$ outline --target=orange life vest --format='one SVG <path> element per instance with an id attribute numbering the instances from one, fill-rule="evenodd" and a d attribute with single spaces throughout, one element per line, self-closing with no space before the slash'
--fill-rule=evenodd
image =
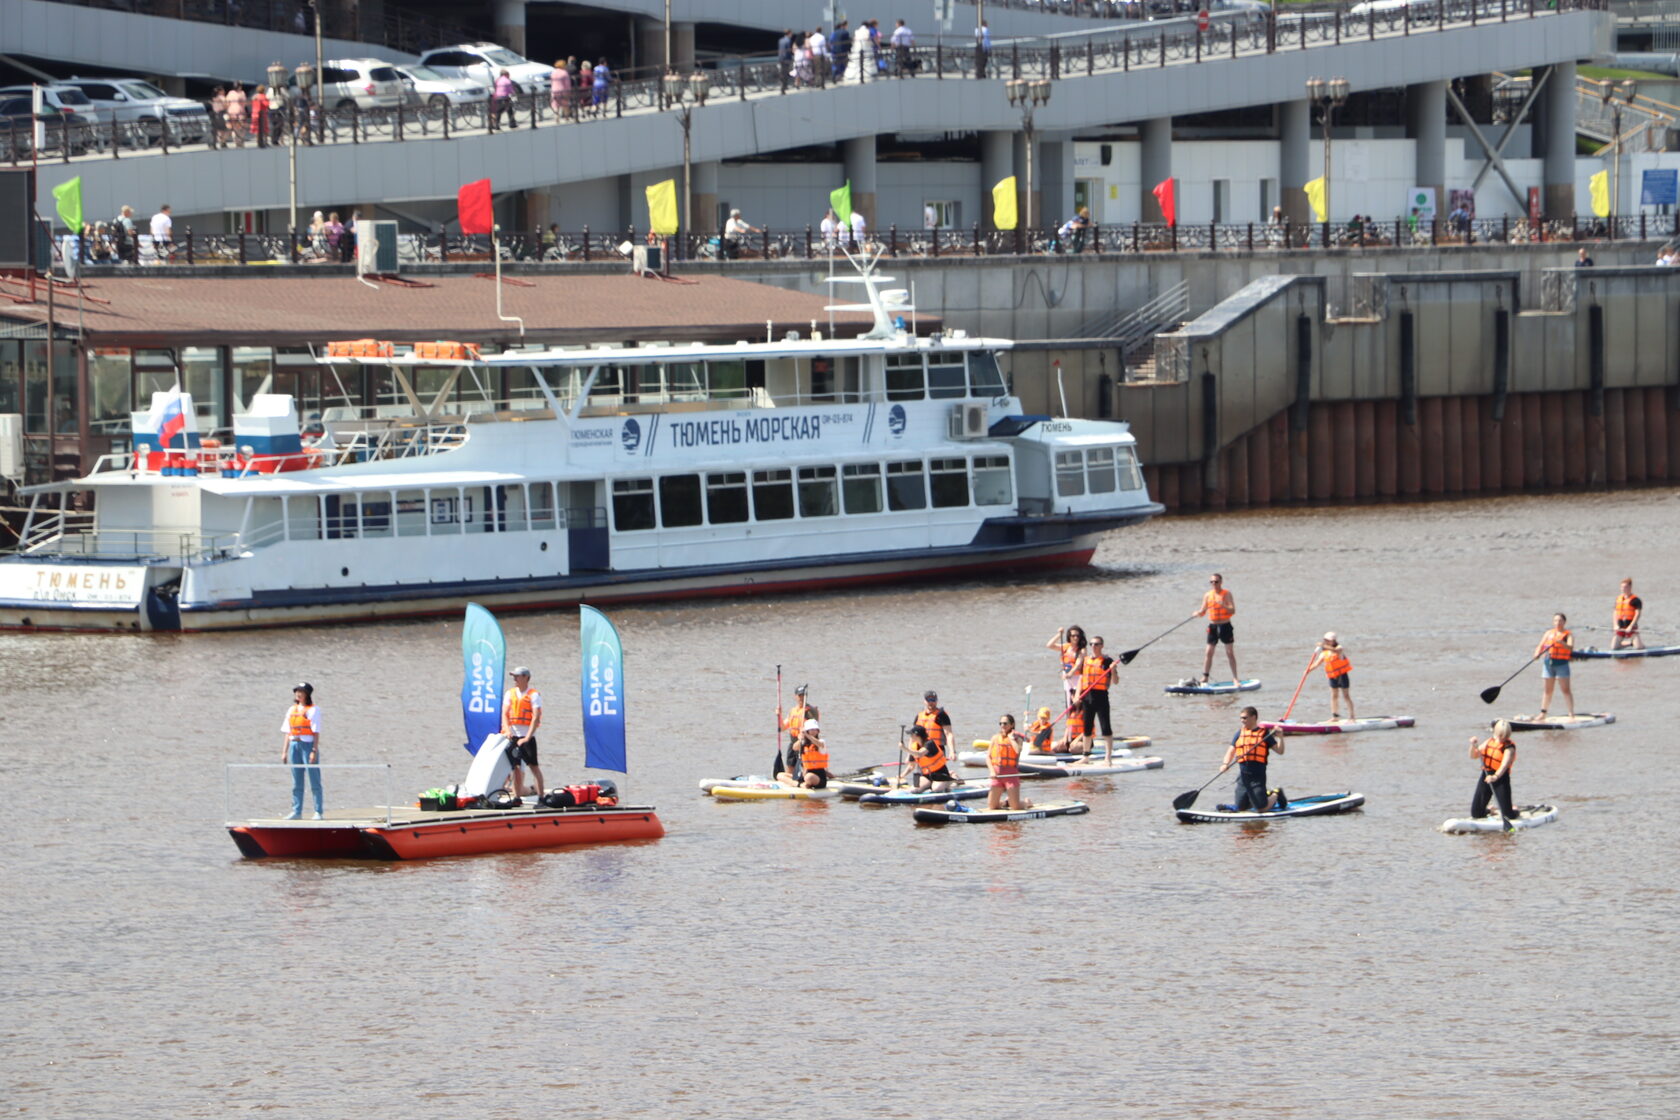
<path id="1" fill-rule="evenodd" d="M 802 732 L 804 723 L 807 717 L 808 705 L 802 703 L 797 705 L 792 709 L 784 724 L 785 729 L 795 738 Z"/>
<path id="2" fill-rule="evenodd" d="M 1052 738 L 1052 721 L 1040 719 L 1029 725 L 1028 731 L 1033 747 L 1039 750 L 1047 750 Z"/>
<path id="3" fill-rule="evenodd" d="M 289 708 L 287 720 L 289 738 L 314 740 L 316 733 L 312 724 L 311 713 L 314 707 L 294 704 Z"/>
<path id="4" fill-rule="evenodd" d="M 1327 677 L 1334 678 L 1347 674 L 1351 669 L 1351 662 L 1339 647 L 1334 647 L 1324 652 L 1324 666 Z"/>
<path id="5" fill-rule="evenodd" d="M 520 691 L 517 687 L 510 690 L 504 705 L 506 722 L 509 727 L 530 727 L 534 717 L 534 707 L 532 698 L 535 694 L 535 690 Z"/>
<path id="6" fill-rule="evenodd" d="M 1063 673 L 1068 674 L 1074 671 L 1079 662 L 1079 648 L 1074 642 L 1066 642 L 1061 648 L 1061 660 Z"/>
<path id="7" fill-rule="evenodd" d="M 1252 730 L 1246 729 L 1240 731 L 1236 742 L 1237 752 L 1236 762 L 1241 763 L 1253 762 L 1263 764 L 1267 762 L 1269 756 L 1268 731 L 1258 727 Z"/>
<path id="8" fill-rule="evenodd" d="M 923 727 L 927 733 L 929 741 L 943 747 L 945 742 L 945 729 L 938 721 L 939 717 L 946 714 L 942 708 L 929 712 L 925 708 L 918 713 L 914 721 L 916 725 Z"/>
<path id="9" fill-rule="evenodd" d="M 1553 631 L 1553 637 L 1548 647 L 1547 654 L 1553 661 L 1568 661 L 1572 659 L 1572 649 L 1567 640 L 1572 633 L 1567 630 Z"/>
<path id="10" fill-rule="evenodd" d="M 1084 661 L 1081 679 L 1081 688 L 1088 691 L 1104 692 L 1108 690 L 1113 671 L 1111 658 L 1096 656 L 1089 656 Z M 1108 666 L 1103 665 L 1105 661 L 1109 662 Z"/>
<path id="11" fill-rule="evenodd" d="M 1083 712 L 1076 708 L 1068 714 L 1067 738 L 1070 743 L 1075 739 L 1084 736 L 1086 732 L 1086 724 Z"/>
<path id="12" fill-rule="evenodd" d="M 801 752 L 801 760 L 804 768 L 807 772 L 826 769 L 829 764 L 829 756 L 820 741 L 807 743 L 803 746 Z"/>
<path id="13" fill-rule="evenodd" d="M 1620 625 L 1632 622 L 1636 616 L 1637 610 L 1634 605 L 1635 596 L 1627 595 L 1619 595 L 1616 601 L 1615 610 L 1615 621 Z"/>
<path id="14" fill-rule="evenodd" d="M 1210 622 L 1217 623 L 1227 622 L 1234 616 L 1234 609 L 1231 605 L 1232 599 L 1232 593 L 1227 589 L 1223 589 L 1217 592 L 1210 590 L 1204 596 L 1204 609 Z"/>
<path id="15" fill-rule="evenodd" d="M 918 752 L 914 757 L 917 765 L 923 774 L 931 775 L 943 769 L 947 764 L 947 759 L 942 749 L 935 743 L 935 752 L 932 758 Z"/>
<path id="16" fill-rule="evenodd" d="M 1489 738 L 1482 745 L 1479 751 L 1485 774 L 1493 774 L 1498 772 L 1508 750 L 1514 749 L 1514 744 L 1508 746 L 1496 738 Z"/>
<path id="17" fill-rule="evenodd" d="M 1018 743 L 1012 734 L 999 734 L 992 738 L 988 754 L 989 760 L 999 773 L 1012 774 L 1017 772 L 1020 752 Z"/>

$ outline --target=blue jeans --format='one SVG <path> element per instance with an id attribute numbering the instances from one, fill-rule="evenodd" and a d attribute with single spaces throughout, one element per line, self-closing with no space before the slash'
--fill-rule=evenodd
<path id="1" fill-rule="evenodd" d="M 292 799 L 291 812 L 294 817 L 300 817 L 303 807 L 305 774 L 307 773 L 312 789 L 316 814 L 323 812 L 323 795 L 321 771 L 318 765 L 309 765 L 309 757 L 316 744 L 293 737 L 288 743 L 288 762 L 292 767 Z"/>

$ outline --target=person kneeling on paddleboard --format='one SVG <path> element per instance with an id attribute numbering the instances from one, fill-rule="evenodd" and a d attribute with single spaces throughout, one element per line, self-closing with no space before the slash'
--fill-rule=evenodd
<path id="1" fill-rule="evenodd" d="M 1351 695 L 1349 680 L 1351 668 L 1351 661 L 1344 647 L 1340 646 L 1336 632 L 1327 632 L 1317 646 L 1308 671 L 1320 664 L 1324 667 L 1331 693 L 1332 721 L 1340 721 L 1340 699 L 1346 697 L 1349 721 L 1357 719 Z"/>
<path id="2" fill-rule="evenodd" d="M 1234 736 L 1222 762 L 1221 774 L 1234 763 L 1238 763 L 1237 796 L 1233 808 L 1235 812 L 1250 811 L 1263 812 L 1287 808 L 1287 800 L 1280 789 L 1274 797 L 1267 792 L 1266 782 L 1269 753 L 1285 753 L 1281 738 L 1275 730 L 1260 728 L 1257 708 L 1249 706 L 1242 709 L 1240 729 Z"/>
<path id="3" fill-rule="evenodd" d="M 999 717 L 998 732 L 989 743 L 987 763 L 991 779 L 991 788 L 988 794 L 988 810 L 1000 810 L 1006 792 L 1012 812 L 1032 807 L 1031 803 L 1022 801 L 1018 766 L 1021 746 L 1028 740 L 1017 731 L 1014 717 L 1007 713 Z"/>
<path id="4" fill-rule="evenodd" d="M 1508 830 L 1517 814 L 1513 807 L 1510 777 L 1517 749 L 1511 738 L 1511 723 L 1502 719 L 1494 724 L 1492 737 L 1483 742 L 1473 735 L 1470 739 L 1470 757 L 1482 763 L 1482 778 L 1478 781 L 1473 797 L 1470 815 L 1473 820 L 1485 818 L 1490 800 L 1497 798 L 1502 820 Z"/>
<path id="5" fill-rule="evenodd" d="M 1052 753 L 1054 738 L 1054 726 L 1050 707 L 1041 707 L 1037 713 L 1037 717 L 1029 724 L 1028 733 L 1032 750 L 1041 753 Z"/>
<path id="6" fill-rule="evenodd" d="M 931 740 L 925 728 L 917 724 L 910 729 L 910 743 L 908 750 L 918 770 L 912 781 L 912 789 L 917 792 L 944 792 L 951 789 L 956 780 L 949 770 L 947 757 L 942 747 L 935 741 Z"/>
<path id="7" fill-rule="evenodd" d="M 797 757 L 801 768 L 801 776 L 796 779 L 785 772 L 778 774 L 776 779 L 783 785 L 813 789 L 826 788 L 829 778 L 829 757 L 825 743 L 820 737 L 820 725 L 816 719 L 807 719 L 798 738 L 789 753 Z"/>
<path id="8" fill-rule="evenodd" d="M 1617 650 L 1624 648 L 1645 649 L 1639 630 L 1639 623 L 1643 608 L 1643 601 L 1633 593 L 1633 580 L 1629 577 L 1620 581 L 1620 593 L 1616 601 L 1614 611 L 1614 635 L 1611 648 Z"/>
<path id="9" fill-rule="evenodd" d="M 1087 732 L 1087 726 L 1084 714 L 1080 707 L 1075 707 L 1067 713 L 1067 733 L 1064 739 L 1056 740 L 1052 743 L 1055 753 L 1080 754 L 1090 754 L 1091 742 Z"/>

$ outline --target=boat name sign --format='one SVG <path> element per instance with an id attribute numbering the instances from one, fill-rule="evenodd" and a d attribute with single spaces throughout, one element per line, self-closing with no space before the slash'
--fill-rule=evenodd
<path id="1" fill-rule="evenodd" d="M 0 565 L 0 599 L 11 601 L 30 601 L 98 605 L 137 605 L 141 600 L 146 584 L 146 573 L 144 567 L 85 567 L 74 565 L 8 565 Z"/>
<path id="2" fill-rule="evenodd" d="M 622 457 L 649 457 L 665 452 L 684 452 L 733 447 L 772 447 L 796 444 L 807 447 L 837 440 L 868 442 L 876 427 L 876 405 L 848 409 L 749 411 L 694 419 L 658 413 L 624 417 L 612 423 L 584 422 L 572 430 L 571 443 L 574 448 L 609 448 L 616 444 Z M 901 438 L 907 426 L 903 406 L 894 403 L 887 410 L 885 430 L 892 439 Z"/>

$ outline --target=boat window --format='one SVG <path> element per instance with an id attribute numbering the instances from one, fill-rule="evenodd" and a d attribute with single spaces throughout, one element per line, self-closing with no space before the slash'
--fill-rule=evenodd
<path id="1" fill-rule="evenodd" d="M 1144 482 L 1135 451 L 1132 447 L 1122 447 L 1117 449 L 1117 455 L 1120 486 L 1122 490 L 1139 490 L 1143 488 Z"/>
<path id="2" fill-rule="evenodd" d="M 290 540 L 317 540 L 320 535 L 318 499 L 312 496 L 288 496 L 283 499 L 285 506 L 286 538 Z"/>
<path id="3" fill-rule="evenodd" d="M 548 482 L 529 484 L 527 488 L 527 498 L 530 528 L 534 530 L 551 530 L 556 528 L 556 509 L 553 484 Z"/>
<path id="4" fill-rule="evenodd" d="M 423 491 L 415 490 L 398 492 L 395 497 L 395 516 L 397 536 L 426 536 L 428 523 L 426 498 Z"/>
<path id="5" fill-rule="evenodd" d="M 892 462 L 887 463 L 887 493 L 889 510 L 897 511 L 925 509 L 927 504 L 923 475 L 923 463 L 919 460 Z"/>
<path id="6" fill-rule="evenodd" d="M 707 519 L 712 524 L 730 524 L 748 521 L 748 503 L 745 472 L 727 472 L 707 475 Z"/>
<path id="7" fill-rule="evenodd" d="M 368 493 L 360 496 L 360 509 L 361 535 L 365 537 L 389 537 L 394 535 L 394 529 L 390 496 L 386 493 Z"/>
<path id="8" fill-rule="evenodd" d="M 839 511 L 836 480 L 837 470 L 832 466 L 799 467 L 799 508 L 801 517 L 820 517 L 837 515 Z"/>
<path id="9" fill-rule="evenodd" d="M 656 525 L 652 478 L 616 479 L 613 484 L 613 512 L 615 529 L 622 532 L 652 529 Z"/>
<path id="10" fill-rule="evenodd" d="M 1085 477 L 1082 451 L 1057 451 L 1055 458 L 1056 467 L 1057 495 L 1064 497 L 1081 495 L 1085 493 Z"/>
<path id="11" fill-rule="evenodd" d="M 982 506 L 1009 505 L 1013 497 L 1010 464 L 1007 456 L 975 457 L 973 464 L 973 487 L 975 504 Z"/>
<path id="12" fill-rule="evenodd" d="M 845 513 L 850 514 L 867 514 L 880 512 L 883 508 L 882 495 L 881 469 L 878 463 L 848 465 L 842 468 L 842 488 Z"/>
<path id="13" fill-rule="evenodd" d="M 755 519 L 760 521 L 790 519 L 794 514 L 792 471 L 787 469 L 753 471 L 753 503 Z"/>
<path id="14" fill-rule="evenodd" d="M 20 342 L 0 340 L 0 414 L 11 413 L 21 413 L 20 402 Z"/>
<path id="15" fill-rule="evenodd" d="M 920 354 L 888 355 L 886 362 L 886 394 L 888 400 L 918 400 L 923 398 L 924 379 Z"/>
<path id="16" fill-rule="evenodd" d="M 930 485 L 933 507 L 938 508 L 962 507 L 969 505 L 968 464 L 964 458 L 937 458 L 930 461 Z"/>
<path id="17" fill-rule="evenodd" d="M 662 525 L 667 528 L 692 526 L 702 524 L 702 513 L 700 479 L 698 474 L 662 476 L 659 481 L 659 494 Z"/>
<path id="18" fill-rule="evenodd" d="M 834 361 L 831 357 L 821 356 L 810 358 L 810 400 L 818 402 L 830 402 L 835 400 L 837 390 L 834 365 Z"/>
<path id="19" fill-rule="evenodd" d="M 672 362 L 663 367 L 666 387 L 672 401 L 704 401 L 707 397 L 707 388 L 705 378 L 705 366 L 696 362 Z"/>
<path id="20" fill-rule="evenodd" d="M 972 395 L 981 398 L 1001 396 L 1007 393 L 1006 385 L 994 353 L 989 351 L 975 351 L 968 354 L 970 389 Z"/>
<path id="21" fill-rule="evenodd" d="M 354 499 L 334 494 L 325 496 L 325 535 L 327 539 L 345 539 L 357 537 L 358 533 L 357 505 Z"/>
<path id="22" fill-rule="evenodd" d="M 200 433 L 207 433 L 228 423 L 223 414 L 223 372 L 222 351 L 220 347 L 183 347 L 180 351 L 181 364 L 184 375 L 183 383 L 185 390 L 192 397 Z"/>
<path id="23" fill-rule="evenodd" d="M 1112 493 L 1116 486 L 1116 477 L 1114 463 L 1114 448 L 1089 448 L 1086 453 L 1088 486 L 1091 494 Z"/>
<path id="24" fill-rule="evenodd" d="M 485 492 L 487 508 L 493 512 L 493 517 L 485 517 L 484 531 L 517 532 L 527 529 L 523 486 L 496 486 L 493 491 L 487 488 Z M 493 500 L 494 506 L 488 504 Z"/>
<path id="25" fill-rule="evenodd" d="M 965 373 L 960 354 L 955 356 L 955 364 L 930 364 L 927 370 L 929 397 L 935 399 L 963 398 L 967 392 Z M 954 356 L 945 355 L 947 360 Z"/>
<path id="26" fill-rule="evenodd" d="M 748 397 L 748 392 L 745 361 L 738 359 L 709 362 L 706 369 L 710 397 L 717 399 L 734 399 Z"/>
<path id="27" fill-rule="evenodd" d="M 473 523 L 473 497 L 458 491 L 442 490 L 428 491 L 429 520 L 432 535 L 460 534 L 464 526 Z"/>

